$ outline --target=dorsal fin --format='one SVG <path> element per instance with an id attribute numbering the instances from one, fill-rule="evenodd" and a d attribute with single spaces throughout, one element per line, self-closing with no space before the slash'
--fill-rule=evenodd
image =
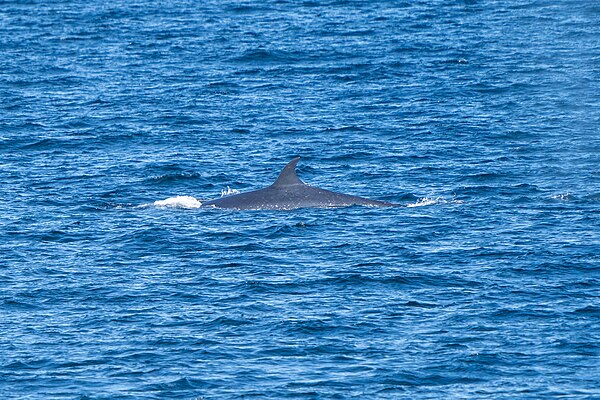
<path id="1" fill-rule="evenodd" d="M 279 175 L 277 179 L 271 186 L 277 187 L 293 185 L 304 184 L 298 177 L 296 173 L 296 166 L 301 157 L 296 157 L 287 164 Z"/>

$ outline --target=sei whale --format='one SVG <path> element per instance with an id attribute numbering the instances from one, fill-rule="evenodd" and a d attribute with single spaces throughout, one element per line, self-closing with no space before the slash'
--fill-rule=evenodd
<path id="1" fill-rule="evenodd" d="M 400 206 L 398 204 L 338 193 L 308 185 L 299 179 L 296 172 L 296 166 L 301 157 L 296 157 L 285 166 L 274 183 L 265 188 L 249 192 L 226 196 L 221 198 L 203 202 L 201 207 L 211 207 L 241 210 L 290 210 L 300 208 L 325 208 L 344 207 L 356 205 L 375 207 L 389 207 Z"/>

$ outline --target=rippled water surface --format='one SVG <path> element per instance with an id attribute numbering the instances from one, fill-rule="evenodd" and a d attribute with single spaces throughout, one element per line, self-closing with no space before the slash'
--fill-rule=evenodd
<path id="1" fill-rule="evenodd" d="M 600 398 L 600 8 L 595 1 L 291 1 L 17 1 L 0 1 L 0 397 L 9 399 L 269 399 Z M 270 185 L 289 159 L 302 155 L 297 173 L 309 184 L 344 193 L 400 203 L 405 207 L 389 209 L 358 207 L 285 211 L 232 211 L 197 208 L 203 200 Z"/>

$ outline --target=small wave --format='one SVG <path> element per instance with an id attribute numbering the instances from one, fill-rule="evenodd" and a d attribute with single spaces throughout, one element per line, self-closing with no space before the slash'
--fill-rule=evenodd
<path id="1" fill-rule="evenodd" d="M 562 201 L 569 201 L 573 200 L 573 196 L 570 193 L 566 192 L 568 193 L 564 193 L 551 196 L 552 199 Z"/>
<path id="2" fill-rule="evenodd" d="M 595 201 L 600 201 L 600 193 L 594 193 L 596 194 L 592 194 L 585 197 L 586 200 Z"/>
<path id="3" fill-rule="evenodd" d="M 268 50 L 261 48 L 257 49 L 246 50 L 243 54 L 232 59 L 232 60 L 236 62 L 253 63 L 263 63 L 286 62 L 291 62 L 295 60 L 293 56 L 283 51 L 273 50 Z"/>
<path id="4" fill-rule="evenodd" d="M 221 192 L 221 197 L 237 194 L 241 193 L 240 192 L 240 191 L 236 189 L 232 189 L 228 186 L 227 185 L 226 189 L 222 189 Z"/>
<path id="5" fill-rule="evenodd" d="M 155 201 L 153 204 L 155 207 L 168 208 L 177 208 L 192 209 L 201 207 L 201 202 L 197 199 L 193 197 L 189 196 L 177 196 L 175 197 L 171 197 L 164 200 Z"/>
<path id="6" fill-rule="evenodd" d="M 164 184 L 184 180 L 191 180 L 199 178 L 200 176 L 199 174 L 195 173 L 179 172 L 181 173 L 175 173 L 165 174 L 157 176 L 153 176 L 147 179 L 148 181 L 160 184 Z"/>

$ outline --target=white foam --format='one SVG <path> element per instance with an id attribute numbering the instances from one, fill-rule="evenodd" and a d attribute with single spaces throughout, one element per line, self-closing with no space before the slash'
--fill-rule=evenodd
<path id="1" fill-rule="evenodd" d="M 221 197 L 237 194 L 241 193 L 240 192 L 240 191 L 236 189 L 232 189 L 228 186 L 227 185 L 226 189 L 222 189 L 221 192 Z"/>
<path id="2" fill-rule="evenodd" d="M 407 207 L 414 207 L 427 206 L 437 204 L 440 200 L 440 198 L 433 199 L 433 198 L 424 197 L 417 200 L 415 203 L 411 203 L 407 204 Z"/>
<path id="3" fill-rule="evenodd" d="M 564 193 L 551 196 L 553 199 L 561 201 L 569 201 L 573 199 L 573 196 L 568 192 L 566 193 Z"/>
<path id="4" fill-rule="evenodd" d="M 428 206 L 438 204 L 464 204 L 463 200 L 454 199 L 448 200 L 440 196 L 434 198 L 432 197 L 425 197 L 419 198 L 416 202 L 407 204 L 407 207 L 415 207 Z"/>
<path id="5" fill-rule="evenodd" d="M 171 197 L 164 200 L 155 201 L 153 204 L 155 207 L 174 208 L 193 209 L 201 207 L 201 202 L 197 199 L 193 197 L 189 196 L 177 196 L 175 197 Z"/>

